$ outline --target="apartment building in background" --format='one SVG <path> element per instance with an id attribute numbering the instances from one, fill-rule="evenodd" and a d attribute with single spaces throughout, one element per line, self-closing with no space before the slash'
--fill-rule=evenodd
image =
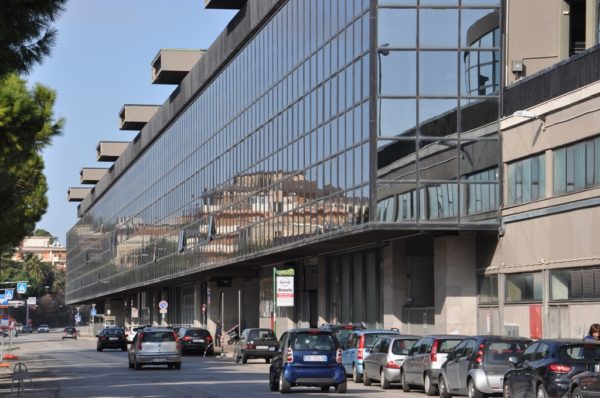
<path id="1" fill-rule="evenodd" d="M 67 249 L 59 241 L 55 241 L 52 237 L 46 236 L 31 236 L 24 239 L 16 250 L 12 258 L 13 261 L 24 261 L 25 254 L 31 254 L 37 256 L 40 260 L 40 261 L 48 263 L 58 268 L 65 268 L 67 260 Z"/>

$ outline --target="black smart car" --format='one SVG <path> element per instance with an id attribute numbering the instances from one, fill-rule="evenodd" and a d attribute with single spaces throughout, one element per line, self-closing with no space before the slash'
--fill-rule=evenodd
<path id="1" fill-rule="evenodd" d="M 528 347 L 520 358 L 512 357 L 508 359 L 515 365 L 504 374 L 503 389 L 504 398 L 561 398 L 569 389 L 570 379 L 577 374 L 593 369 L 595 363 L 600 356 L 600 343 L 595 341 L 576 339 L 542 339 L 533 343 Z"/>
<path id="2" fill-rule="evenodd" d="M 99 331 L 97 335 L 97 351 L 102 351 L 106 348 L 119 348 L 123 351 L 127 351 L 127 340 L 123 328 L 117 327 L 106 327 Z"/>
<path id="3" fill-rule="evenodd" d="M 213 339 L 209 331 L 201 328 L 192 328 L 180 327 L 178 333 L 178 337 L 181 348 L 182 354 L 190 352 L 195 352 L 206 355 L 214 355 L 214 348 Z"/>

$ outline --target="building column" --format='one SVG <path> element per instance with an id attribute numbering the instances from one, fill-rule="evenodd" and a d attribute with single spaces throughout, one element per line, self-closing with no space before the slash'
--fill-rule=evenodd
<path id="1" fill-rule="evenodd" d="M 383 252 L 383 259 L 382 282 L 381 296 L 383 312 L 383 328 L 397 328 L 404 332 L 403 311 L 406 301 L 406 240 L 400 239 L 391 242 L 389 246 L 384 247 Z"/>
<path id="2" fill-rule="evenodd" d="M 477 306 L 476 283 L 476 245 L 475 234 L 471 235 L 445 236 L 435 238 L 434 245 L 435 324 L 436 329 L 443 333 L 455 333 L 469 335 L 475 335 L 477 331 Z"/>
<path id="3" fill-rule="evenodd" d="M 327 292 L 328 294 L 327 285 L 327 268 L 326 270 L 327 262 L 325 256 L 319 256 L 317 261 L 318 273 L 318 296 L 317 300 L 318 304 L 318 326 L 328 322 L 327 315 L 327 305 L 328 301 Z"/>

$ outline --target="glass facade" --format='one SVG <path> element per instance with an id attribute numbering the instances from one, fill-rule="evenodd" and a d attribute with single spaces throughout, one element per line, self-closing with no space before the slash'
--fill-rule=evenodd
<path id="1" fill-rule="evenodd" d="M 69 251 L 67 292 L 69 300 L 82 299 L 138 283 L 156 281 L 228 262 L 272 248 L 346 230 L 365 221 L 368 213 L 369 187 L 369 25 L 369 0 L 348 1 L 292 0 L 283 5 L 143 154 L 89 210 L 70 231 L 67 238 Z"/>
<path id="2" fill-rule="evenodd" d="M 377 221 L 389 223 L 446 225 L 455 228 L 477 228 L 483 223 L 494 224 L 498 222 L 499 197 L 500 193 L 498 169 L 500 162 L 498 132 L 501 52 L 500 45 L 499 1 L 435 0 L 379 0 L 377 14 L 377 98 L 376 103 L 378 126 L 376 134 L 377 146 Z"/>
<path id="3" fill-rule="evenodd" d="M 487 0 L 328 0 L 291 0 L 282 3 L 173 121 L 86 211 L 67 236 L 68 258 L 67 300 L 78 301 L 255 257 L 283 248 L 300 245 L 329 236 L 340 236 L 367 222 L 396 223 L 399 228 L 412 224 L 441 225 L 448 229 L 498 226 L 500 152 L 498 134 L 500 73 L 499 1 Z M 352 308 L 357 313 L 376 314 L 374 301 L 369 308 Z M 339 319 L 354 319 L 349 314 L 338 313 Z M 187 312 L 190 298 L 185 297 L 182 306 Z"/>

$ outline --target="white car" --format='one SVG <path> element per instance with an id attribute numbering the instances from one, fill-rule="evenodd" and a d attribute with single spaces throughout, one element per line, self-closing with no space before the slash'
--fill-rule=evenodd
<path id="1" fill-rule="evenodd" d="M 144 328 L 144 326 L 136 325 L 132 325 L 125 328 L 125 332 L 127 339 L 128 342 L 133 342 L 134 339 L 138 331 Z"/>
<path id="2" fill-rule="evenodd" d="M 49 333 L 50 330 L 49 329 L 48 325 L 44 324 L 40 324 L 37 329 L 37 333 Z"/>

